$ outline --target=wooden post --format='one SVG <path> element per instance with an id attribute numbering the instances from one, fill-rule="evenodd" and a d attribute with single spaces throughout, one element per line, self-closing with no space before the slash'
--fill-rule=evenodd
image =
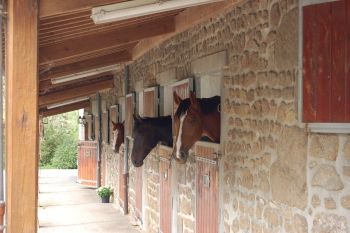
<path id="1" fill-rule="evenodd" d="M 38 114 L 38 27 L 38 4 L 37 0 L 8 0 L 8 30 L 7 59 L 6 63 L 7 71 L 7 88 L 6 105 L 7 109 L 6 118 L 6 146 L 7 150 L 6 167 L 7 172 L 6 179 L 7 186 L 6 195 L 6 209 L 7 232 L 12 233 L 33 233 L 37 232 L 37 208 L 38 186 L 38 127 L 39 123 Z"/>

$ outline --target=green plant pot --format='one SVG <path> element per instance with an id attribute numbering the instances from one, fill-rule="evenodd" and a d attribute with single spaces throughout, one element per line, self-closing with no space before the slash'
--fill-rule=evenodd
<path id="1" fill-rule="evenodd" d="M 111 196 L 106 196 L 108 197 L 101 197 L 102 204 L 103 203 L 109 203 L 110 197 Z"/>

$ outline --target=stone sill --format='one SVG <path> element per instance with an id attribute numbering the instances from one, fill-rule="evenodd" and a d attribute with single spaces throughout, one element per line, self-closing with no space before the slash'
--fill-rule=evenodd
<path id="1" fill-rule="evenodd" d="M 308 132 L 319 133 L 325 133 L 344 134 L 350 134 L 350 123 L 308 123 L 307 126 Z"/>

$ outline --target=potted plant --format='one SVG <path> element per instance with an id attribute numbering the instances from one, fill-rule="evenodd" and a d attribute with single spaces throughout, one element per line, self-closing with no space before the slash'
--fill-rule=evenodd
<path id="1" fill-rule="evenodd" d="M 97 189 L 97 194 L 101 197 L 102 203 L 109 203 L 110 197 L 110 196 L 113 192 L 113 188 L 109 186 L 103 186 Z"/>

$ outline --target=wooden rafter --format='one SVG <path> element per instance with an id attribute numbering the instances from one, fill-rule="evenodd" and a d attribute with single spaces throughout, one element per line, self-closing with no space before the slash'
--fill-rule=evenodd
<path id="1" fill-rule="evenodd" d="M 60 114 L 64 113 L 81 109 L 86 108 L 88 108 L 90 105 L 90 101 L 88 100 L 80 102 L 79 102 L 63 106 L 51 109 L 43 108 L 41 109 L 39 114 L 44 117 L 46 117 Z"/>
<path id="2" fill-rule="evenodd" d="M 41 0 L 39 10 L 40 8 L 39 14 L 40 18 L 45 18 L 52 17 L 58 15 L 64 15 L 68 13 L 87 10 L 91 10 L 91 8 L 96 6 L 105 5 L 122 2 L 127 1 L 125 0 Z"/>
<path id="3" fill-rule="evenodd" d="M 143 24 L 134 25 L 134 26 L 109 32 L 104 32 L 88 36 L 81 38 L 77 38 L 65 41 L 65 42 L 50 46 L 47 46 L 40 48 L 40 64 L 54 63 L 61 60 L 73 58 L 79 56 L 81 56 L 105 49 L 117 46 L 122 46 L 127 43 L 136 42 L 142 39 L 175 31 L 174 17 L 167 17 L 164 19 L 150 22 Z"/>
<path id="4" fill-rule="evenodd" d="M 109 80 L 99 81 L 101 82 L 91 83 L 71 88 L 61 91 L 54 92 L 39 96 L 39 104 L 40 108 L 44 107 L 45 106 L 62 102 L 72 99 L 78 98 L 94 94 L 98 91 L 114 87 L 114 80 L 112 79 L 107 79 Z"/>
<path id="5" fill-rule="evenodd" d="M 53 68 L 48 67 L 42 70 L 40 74 L 40 80 L 46 80 L 59 77 L 66 75 L 71 74 L 87 71 L 89 70 L 103 67 L 120 63 L 126 62 L 131 60 L 131 51 L 124 51 L 97 57 L 93 57 L 82 61 L 74 62 L 64 65 L 56 67 L 51 67 Z"/>
<path id="6" fill-rule="evenodd" d="M 104 31 L 104 32 L 123 28 L 142 23 L 150 22 L 159 19 L 166 17 L 173 16 L 177 15 L 180 11 L 178 10 L 176 11 L 166 12 L 150 15 L 135 18 L 116 22 L 98 25 L 94 24 L 89 15 L 75 20 L 68 21 L 63 23 L 51 24 L 47 26 L 41 26 L 39 36 L 40 34 L 40 47 L 45 46 L 53 44 L 56 44 L 65 40 L 71 39 L 75 37 L 85 36 L 97 33 Z"/>

